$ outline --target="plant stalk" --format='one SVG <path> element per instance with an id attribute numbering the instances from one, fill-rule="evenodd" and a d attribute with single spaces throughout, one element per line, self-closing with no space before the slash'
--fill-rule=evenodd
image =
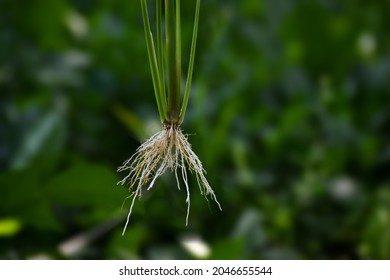
<path id="1" fill-rule="evenodd" d="M 180 97 L 181 93 L 181 58 L 180 13 L 180 0 L 165 0 L 166 12 L 165 11 L 166 30 L 166 41 L 168 77 L 168 100 L 167 117 L 169 122 L 174 123 L 178 123 L 181 103 Z"/>
<path id="2" fill-rule="evenodd" d="M 160 81 L 161 99 L 162 103 L 166 106 L 167 102 L 166 96 L 165 73 L 164 55 L 163 32 L 163 20 L 162 16 L 163 2 L 165 0 L 156 0 L 156 12 L 157 34 L 157 58 L 158 66 L 160 77 Z M 166 109 L 165 107 L 164 116 L 166 120 Z"/>
<path id="3" fill-rule="evenodd" d="M 159 72 L 159 68 L 155 49 L 153 39 L 153 37 L 150 26 L 148 13 L 147 8 L 146 0 L 141 0 L 142 17 L 143 17 L 145 35 L 148 54 L 151 72 L 155 95 L 161 122 L 165 121 L 166 118 L 164 112 L 166 112 L 166 102 L 163 101 L 163 90 L 161 86 L 162 84 L 161 80 L 165 77 L 161 77 L 161 73 Z"/>
<path id="4" fill-rule="evenodd" d="M 180 112 L 179 121 L 179 125 L 183 122 L 187 107 L 191 88 L 191 84 L 192 80 L 194 63 L 196 48 L 199 21 L 200 7 L 200 0 L 197 0 L 196 5 L 194 24 L 193 31 L 192 41 L 191 46 L 189 62 L 187 78 L 186 83 L 182 105 Z"/>

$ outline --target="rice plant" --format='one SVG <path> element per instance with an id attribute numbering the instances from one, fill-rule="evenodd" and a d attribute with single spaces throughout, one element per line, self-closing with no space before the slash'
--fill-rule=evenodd
<path id="1" fill-rule="evenodd" d="M 149 191 L 154 185 L 156 180 L 169 168 L 175 175 L 177 186 L 180 190 L 180 176 L 184 184 L 187 195 L 186 202 L 187 206 L 186 225 L 188 225 L 190 206 L 190 193 L 188 179 L 188 172 L 195 174 L 200 191 L 205 197 L 210 196 L 217 204 L 220 210 L 221 207 L 214 193 L 205 176 L 205 171 L 199 158 L 192 150 L 191 145 L 180 127 L 184 119 L 190 94 L 194 63 L 200 10 L 200 0 L 196 0 L 195 15 L 187 76 L 184 90 L 182 86 L 181 39 L 181 25 L 180 0 L 156 0 L 156 33 L 155 38 L 151 30 L 146 0 L 140 0 L 148 55 L 156 102 L 162 126 L 162 130 L 151 137 L 142 144 L 131 158 L 118 168 L 118 172 L 123 171 L 129 171 L 128 175 L 118 183 L 129 185 L 129 190 L 133 198 L 122 234 L 125 234 L 136 198 L 141 196 L 144 186 Z"/>

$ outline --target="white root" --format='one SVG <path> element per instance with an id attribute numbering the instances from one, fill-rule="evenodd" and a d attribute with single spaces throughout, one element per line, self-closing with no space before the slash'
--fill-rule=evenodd
<path id="1" fill-rule="evenodd" d="M 122 234 L 124 234 L 128 225 L 129 221 L 136 198 L 141 196 L 142 187 L 149 183 L 148 190 L 152 189 L 157 178 L 161 176 L 168 168 L 175 173 L 178 188 L 180 191 L 180 184 L 177 169 L 181 169 L 181 176 L 186 188 L 187 195 L 186 202 L 187 206 L 186 225 L 188 225 L 188 221 L 190 208 L 190 194 L 187 173 L 187 167 L 191 173 L 195 173 L 198 184 L 201 192 L 206 198 L 209 194 L 217 204 L 220 210 L 222 210 L 214 192 L 208 182 L 205 176 L 206 171 L 204 169 L 201 162 L 197 156 L 192 150 L 191 146 L 186 137 L 178 126 L 174 125 L 165 125 L 163 130 L 155 134 L 143 143 L 132 157 L 126 161 L 118 168 L 118 172 L 130 170 L 128 175 L 117 184 L 129 184 L 129 189 L 132 193 L 133 197 L 125 225 Z"/>

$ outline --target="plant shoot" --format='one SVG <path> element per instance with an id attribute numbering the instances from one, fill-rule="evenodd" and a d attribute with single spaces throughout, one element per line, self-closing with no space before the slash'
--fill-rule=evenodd
<path id="1" fill-rule="evenodd" d="M 181 81 L 182 77 L 181 52 L 181 27 L 180 0 L 156 0 L 156 39 L 157 43 L 155 46 L 153 34 L 151 30 L 146 0 L 140 0 L 148 55 L 152 79 L 158 111 L 162 125 L 162 130 L 151 137 L 142 144 L 131 158 L 118 168 L 118 172 L 129 171 L 128 175 L 118 183 L 123 185 L 128 183 L 130 192 L 133 197 L 123 232 L 125 234 L 136 198 L 141 196 L 144 186 L 148 192 L 154 185 L 156 180 L 168 169 L 175 174 L 178 189 L 180 190 L 180 176 L 184 184 L 187 195 L 186 201 L 187 205 L 186 225 L 188 225 L 190 206 L 190 191 L 188 181 L 188 172 L 195 174 L 200 191 L 205 197 L 210 196 L 217 204 L 221 211 L 221 207 L 205 176 L 205 171 L 199 158 L 192 150 L 190 143 L 180 127 L 185 115 L 190 93 L 196 46 L 200 8 L 200 0 L 196 0 L 195 15 L 189 63 L 185 87 L 182 93 Z"/>

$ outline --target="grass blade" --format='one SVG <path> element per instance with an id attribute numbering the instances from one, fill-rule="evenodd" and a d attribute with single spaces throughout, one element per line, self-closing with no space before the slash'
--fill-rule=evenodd
<path id="1" fill-rule="evenodd" d="M 161 100 L 163 104 L 167 104 L 166 93 L 165 77 L 164 62 L 164 51 L 162 29 L 163 31 L 163 20 L 162 15 L 163 1 L 165 0 L 156 0 L 156 11 L 157 35 L 157 60 L 159 69 L 160 79 Z M 166 113 L 166 108 L 164 113 L 165 115 Z"/>
<path id="2" fill-rule="evenodd" d="M 165 122 L 165 118 L 166 106 L 162 101 L 163 100 L 162 96 L 163 92 L 161 92 L 161 77 L 159 71 L 156 53 L 153 40 L 153 36 L 151 31 L 148 13 L 146 0 L 141 0 L 142 15 L 144 24 L 145 35 L 148 54 L 149 59 L 152 78 L 155 94 L 158 109 L 160 117 L 161 122 Z"/>
<path id="3" fill-rule="evenodd" d="M 200 6 L 200 0 L 197 0 L 196 5 L 193 33 L 191 46 L 189 63 L 188 70 L 186 85 L 183 99 L 182 106 L 180 112 L 179 121 L 180 125 L 183 121 L 186 111 L 188 103 L 191 87 L 191 86 L 193 71 L 194 62 L 196 49 L 196 45 L 198 29 L 199 22 Z"/>
<path id="4" fill-rule="evenodd" d="M 181 89 L 181 16 L 180 11 L 181 9 L 180 4 L 180 0 L 176 0 L 176 16 L 175 33 L 176 31 L 175 42 L 176 47 L 175 49 L 176 53 L 175 54 L 175 60 L 176 64 L 175 67 L 175 71 L 177 82 L 177 96 L 177 103 L 176 108 L 177 118 L 179 117 L 180 111 Z"/>

